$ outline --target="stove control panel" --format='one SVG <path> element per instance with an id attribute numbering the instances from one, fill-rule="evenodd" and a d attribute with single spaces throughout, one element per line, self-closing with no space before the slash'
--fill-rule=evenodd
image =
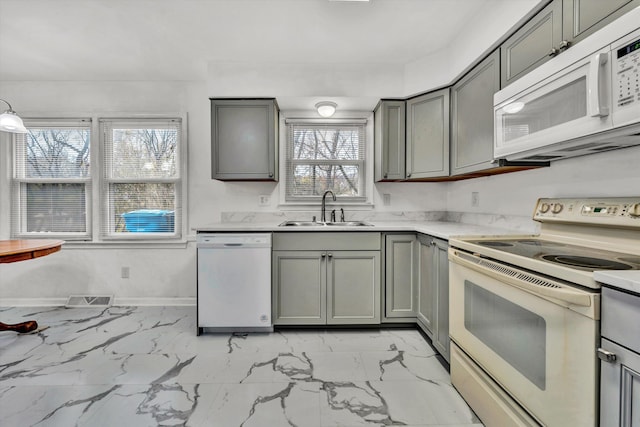
<path id="1" fill-rule="evenodd" d="M 555 199 L 538 199 L 533 216 L 534 220 L 542 222 L 556 222 L 580 224 L 590 224 L 603 226 L 620 227 L 640 228 L 640 197 L 629 197 L 625 198 L 603 198 L 567 199 L 563 198 Z"/>

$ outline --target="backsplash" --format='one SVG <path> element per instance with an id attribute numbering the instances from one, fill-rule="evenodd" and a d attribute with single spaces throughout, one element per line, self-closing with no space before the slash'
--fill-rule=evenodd
<path id="1" fill-rule="evenodd" d="M 540 225 L 529 217 L 522 216 L 459 212 L 436 211 L 420 212 L 413 211 L 379 212 L 345 211 L 345 221 L 366 221 L 377 222 L 400 221 L 442 221 L 496 227 L 513 230 L 520 231 L 524 234 L 538 234 Z M 319 220 L 319 211 L 312 211 L 254 212 L 221 212 L 221 222 L 226 223 L 232 222 L 251 223 L 275 222 L 293 220 L 311 221 L 314 217 Z M 336 212 L 336 219 L 340 221 L 340 213 Z M 329 211 L 326 218 L 329 219 Z"/>

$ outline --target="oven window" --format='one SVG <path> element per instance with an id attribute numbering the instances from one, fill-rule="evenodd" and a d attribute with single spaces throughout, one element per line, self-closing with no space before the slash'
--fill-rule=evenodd
<path id="1" fill-rule="evenodd" d="M 541 390 L 545 390 L 546 350 L 546 322 L 542 317 L 465 279 L 464 316 L 464 322 L 465 328 L 533 383 Z"/>

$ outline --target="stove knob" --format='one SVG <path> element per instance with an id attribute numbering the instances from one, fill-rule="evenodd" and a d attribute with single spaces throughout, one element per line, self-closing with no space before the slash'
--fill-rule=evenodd
<path id="1" fill-rule="evenodd" d="M 563 209 L 563 205 L 559 203 L 557 203 L 553 206 L 552 211 L 552 213 L 556 214 L 560 213 Z"/>
<path id="2" fill-rule="evenodd" d="M 629 208 L 629 215 L 633 217 L 640 217 L 640 203 L 636 203 Z"/>
<path id="3" fill-rule="evenodd" d="M 543 214 L 548 212 L 550 208 L 550 205 L 546 203 L 542 203 L 540 207 L 540 212 L 543 213 Z"/>

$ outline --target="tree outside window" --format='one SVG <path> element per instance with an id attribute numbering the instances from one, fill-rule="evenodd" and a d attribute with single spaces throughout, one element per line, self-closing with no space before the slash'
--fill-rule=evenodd
<path id="1" fill-rule="evenodd" d="M 319 199 L 325 191 L 330 190 L 343 200 L 364 200 L 364 125 L 338 125 L 290 124 L 289 129 L 287 167 L 287 200 L 294 201 Z"/>

